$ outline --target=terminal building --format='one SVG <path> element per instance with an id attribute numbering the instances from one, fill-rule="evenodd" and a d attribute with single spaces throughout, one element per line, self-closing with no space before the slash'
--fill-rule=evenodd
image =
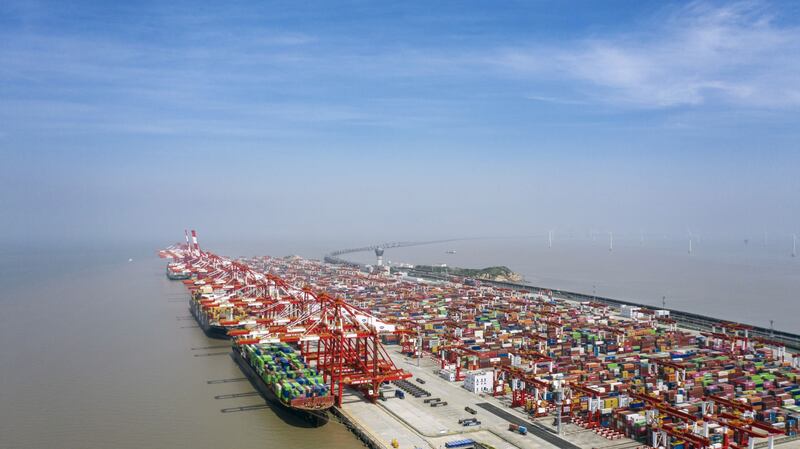
<path id="1" fill-rule="evenodd" d="M 467 374 L 464 380 L 464 388 L 476 394 L 480 393 L 491 392 L 493 387 L 494 375 L 494 371 L 475 371 Z"/>

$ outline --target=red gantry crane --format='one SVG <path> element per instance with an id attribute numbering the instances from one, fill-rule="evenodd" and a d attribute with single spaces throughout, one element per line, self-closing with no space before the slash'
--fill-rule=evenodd
<path id="1" fill-rule="evenodd" d="M 346 386 L 362 389 L 367 397 L 374 401 L 378 398 L 380 385 L 384 382 L 410 378 L 410 374 L 396 367 L 379 340 L 380 334 L 396 332 L 395 326 L 382 321 L 369 312 L 342 299 L 316 293 L 309 288 L 300 288 L 275 275 L 257 271 L 244 264 L 200 250 L 195 231 L 192 231 L 192 242 L 187 241 L 185 245 L 175 245 L 159 253 L 160 257 L 171 258 L 184 265 L 194 278 L 183 281 L 194 293 L 204 287 L 211 292 L 210 297 L 201 301 L 202 307 L 225 307 L 249 314 L 245 318 L 224 320 L 219 322 L 229 328 L 229 334 L 237 344 L 270 343 L 285 342 L 297 345 L 307 362 L 316 367 L 330 386 L 337 405 L 341 405 L 343 391 Z"/>
<path id="2" fill-rule="evenodd" d="M 342 299 L 306 291 L 309 301 L 306 312 L 291 320 L 273 320 L 246 332 L 233 331 L 237 344 L 270 343 L 284 342 L 296 344 L 307 362 L 323 374 L 325 382 L 329 384 L 337 405 L 341 405 L 344 388 L 348 386 L 360 388 L 371 401 L 377 400 L 380 385 L 385 382 L 409 378 L 410 374 L 396 367 L 379 340 L 381 333 L 395 331 L 394 326 L 381 321 L 370 313 L 351 304 Z"/>

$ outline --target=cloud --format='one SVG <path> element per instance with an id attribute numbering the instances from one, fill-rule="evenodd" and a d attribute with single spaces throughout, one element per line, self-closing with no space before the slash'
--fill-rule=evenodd
<path id="1" fill-rule="evenodd" d="M 696 3 L 639 20 L 636 28 L 602 35 L 547 43 L 524 42 L 497 46 L 510 38 L 503 29 L 495 30 L 502 39 L 425 40 L 419 43 L 389 28 L 372 42 L 343 31 L 315 30 L 313 35 L 286 24 L 248 23 L 231 32 L 230 23 L 241 24 L 238 17 L 216 20 L 212 14 L 166 16 L 172 38 L 139 38 L 150 31 L 150 23 L 119 21 L 123 30 L 76 31 L 68 27 L 32 26 L 0 30 L 0 74 L 0 121 L 13 131 L 39 128 L 60 133 L 120 132 L 185 135 L 212 134 L 253 136 L 326 134 L 336 126 L 427 131 L 449 128 L 476 130 L 497 125 L 484 112 L 522 97 L 533 102 L 601 109 L 605 108 L 654 109 L 681 108 L 704 111 L 703 106 L 724 106 L 733 111 L 764 109 L 780 112 L 800 106 L 800 31 L 773 18 L 770 9 L 759 3 L 711 5 Z M 34 25 L 49 12 L 45 8 L 26 15 Z"/>
<path id="2" fill-rule="evenodd" d="M 575 99 L 547 96 L 531 94 L 524 97 L 527 99 L 533 101 L 558 104 L 573 105 L 587 104 L 587 102 L 585 101 Z"/>
<path id="3" fill-rule="evenodd" d="M 644 23 L 635 31 L 550 45 L 497 49 L 493 64 L 534 80 L 563 78 L 578 92 L 595 101 L 626 107 L 661 108 L 715 104 L 762 108 L 792 108 L 800 106 L 800 28 L 779 25 L 766 7 L 759 3 L 745 2 L 716 7 L 703 3 L 694 3 Z"/>

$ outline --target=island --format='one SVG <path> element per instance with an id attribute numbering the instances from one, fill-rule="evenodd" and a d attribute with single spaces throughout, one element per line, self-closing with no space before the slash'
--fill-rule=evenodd
<path id="1" fill-rule="evenodd" d="M 429 272 L 433 274 L 449 275 L 475 279 L 502 282 L 522 282 L 524 277 L 505 266 L 495 266 L 478 269 L 442 266 L 416 265 L 414 269 L 420 271 Z"/>

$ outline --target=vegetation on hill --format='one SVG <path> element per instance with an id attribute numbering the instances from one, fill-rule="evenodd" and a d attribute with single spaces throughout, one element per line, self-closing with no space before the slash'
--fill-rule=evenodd
<path id="1" fill-rule="evenodd" d="M 479 269 L 475 269 L 443 266 L 416 265 L 415 268 L 417 270 L 430 272 L 436 274 L 451 275 L 477 279 L 507 282 L 519 282 L 523 280 L 522 276 L 514 272 L 506 266 L 496 266 Z"/>

